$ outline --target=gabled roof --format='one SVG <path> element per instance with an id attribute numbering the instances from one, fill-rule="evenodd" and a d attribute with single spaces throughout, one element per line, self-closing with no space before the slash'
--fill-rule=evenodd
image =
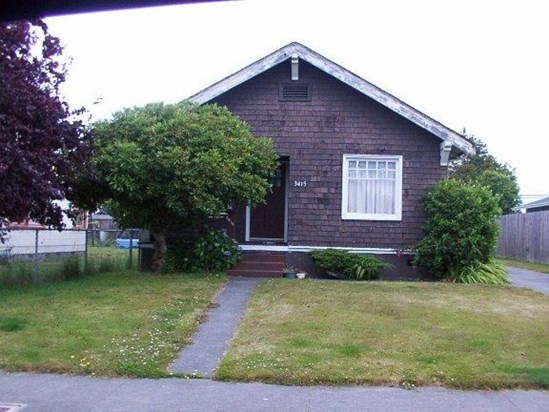
<path id="1" fill-rule="evenodd" d="M 519 210 L 522 209 L 533 209 L 545 207 L 549 206 L 549 197 L 546 197 L 529 203 L 523 204 L 513 209 Z"/>
<path id="2" fill-rule="evenodd" d="M 277 65 L 293 57 L 297 57 L 305 61 L 374 100 L 384 106 L 441 139 L 445 145 L 449 144 L 461 152 L 474 155 L 475 151 L 473 144 L 463 136 L 435 120 L 390 94 L 312 50 L 295 41 L 270 54 L 190 97 L 189 99 L 200 104 L 206 103 L 226 92 Z"/>

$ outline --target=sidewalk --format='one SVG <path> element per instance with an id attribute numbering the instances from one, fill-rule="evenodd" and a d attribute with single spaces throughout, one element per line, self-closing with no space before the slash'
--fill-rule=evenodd
<path id="1" fill-rule="evenodd" d="M 508 274 L 511 281 L 514 286 L 521 287 L 529 288 L 534 290 L 545 294 L 549 294 L 549 274 L 545 274 L 530 270 L 512 267 L 507 266 Z"/>
<path id="2" fill-rule="evenodd" d="M 106 378 L 41 374 L 5 374 L 0 371 L 0 408 L 3 402 L 26 405 L 21 412 L 81 412 L 190 411 L 194 412 L 205 411 L 211 412 L 224 411 L 336 411 L 340 412 L 351 411 L 494 411 L 549 411 L 549 391 L 510 391 L 494 392 L 476 391 L 470 392 L 449 390 L 440 388 L 426 388 L 415 390 L 384 387 L 298 387 L 271 385 L 258 383 L 227 383 L 201 379 L 140 379 Z"/>

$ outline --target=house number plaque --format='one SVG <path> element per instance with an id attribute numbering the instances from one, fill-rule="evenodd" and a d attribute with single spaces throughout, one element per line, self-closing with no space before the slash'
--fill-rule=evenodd
<path id="1" fill-rule="evenodd" d="M 301 181 L 295 180 L 294 183 L 294 187 L 306 187 L 307 185 L 307 181 Z"/>

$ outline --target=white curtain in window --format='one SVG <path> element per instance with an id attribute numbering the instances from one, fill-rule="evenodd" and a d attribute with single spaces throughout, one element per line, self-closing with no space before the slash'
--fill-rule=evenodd
<path id="1" fill-rule="evenodd" d="M 391 214 L 395 213 L 395 182 L 391 180 L 359 179 L 349 179 L 348 202 L 348 213 L 355 213 L 380 214 Z"/>
<path id="2" fill-rule="evenodd" d="M 385 161 L 363 161 L 349 160 L 348 167 L 348 212 L 353 213 L 376 214 L 394 214 L 396 206 L 395 201 L 396 178 L 395 173 L 396 163 Z"/>

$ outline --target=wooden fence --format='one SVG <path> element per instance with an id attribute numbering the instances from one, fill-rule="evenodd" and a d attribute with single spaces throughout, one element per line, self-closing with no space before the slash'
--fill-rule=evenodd
<path id="1" fill-rule="evenodd" d="M 496 256 L 505 257 L 509 257 L 522 260 L 549 264 L 549 211 L 541 211 L 528 213 L 504 215 L 500 219 L 500 233 L 496 252 Z"/>

